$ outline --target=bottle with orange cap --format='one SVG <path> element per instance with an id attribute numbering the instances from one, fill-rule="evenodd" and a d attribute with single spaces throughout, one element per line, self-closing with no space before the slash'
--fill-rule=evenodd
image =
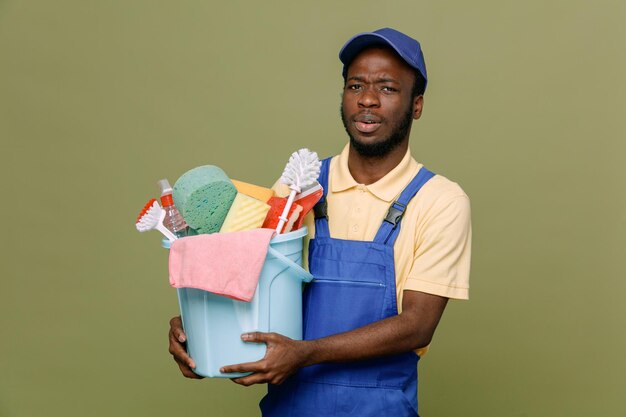
<path id="1" fill-rule="evenodd" d="M 166 213 L 165 217 L 163 221 L 164 226 L 178 237 L 182 237 L 187 236 L 188 230 L 188 226 L 180 213 L 176 207 L 173 200 L 172 193 L 173 191 L 167 179 L 160 179 L 158 183 L 161 190 L 161 204 L 163 209 Z"/>

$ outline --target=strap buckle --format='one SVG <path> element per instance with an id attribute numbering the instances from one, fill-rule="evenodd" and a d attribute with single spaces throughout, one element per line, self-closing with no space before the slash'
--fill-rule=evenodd
<path id="1" fill-rule="evenodd" d="M 314 217 L 316 219 L 325 218 L 329 217 L 327 215 L 327 203 L 325 198 L 324 200 L 319 202 L 313 207 Z"/>
<path id="2" fill-rule="evenodd" d="M 406 208 L 406 205 L 399 202 L 398 201 L 394 201 L 389 208 L 388 212 L 384 220 L 389 223 L 394 227 L 401 221 L 403 215 Z M 396 205 L 400 206 L 400 208 L 395 208 Z"/>

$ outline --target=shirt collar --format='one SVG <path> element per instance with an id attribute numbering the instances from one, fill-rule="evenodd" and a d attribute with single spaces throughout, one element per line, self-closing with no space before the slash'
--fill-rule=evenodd
<path id="1" fill-rule="evenodd" d="M 366 189 L 378 198 L 387 202 L 393 201 L 416 174 L 421 166 L 412 158 L 409 148 L 400 163 L 382 178 L 376 182 L 367 186 L 357 183 L 352 176 L 348 167 L 348 157 L 350 150 L 349 144 L 346 144 L 340 155 L 337 156 L 335 166 L 330 176 L 331 192 L 341 192 L 354 187 L 361 187 Z"/>

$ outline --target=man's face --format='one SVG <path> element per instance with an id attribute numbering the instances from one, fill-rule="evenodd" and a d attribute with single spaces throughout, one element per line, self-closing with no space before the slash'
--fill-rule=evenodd
<path id="1" fill-rule="evenodd" d="M 341 114 L 344 126 L 354 149 L 363 156 L 384 156 L 401 143 L 408 139 L 412 121 L 421 115 L 422 97 L 412 98 L 412 90 L 415 79 L 413 71 L 403 60 L 390 50 L 382 48 L 372 48 L 365 50 L 355 57 L 348 68 L 342 99 Z"/>

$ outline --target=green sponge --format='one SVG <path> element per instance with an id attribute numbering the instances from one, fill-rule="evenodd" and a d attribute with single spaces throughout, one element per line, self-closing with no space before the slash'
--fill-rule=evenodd
<path id="1" fill-rule="evenodd" d="M 176 206 L 189 226 L 199 234 L 206 234 L 218 232 L 237 194 L 237 190 L 224 171 L 215 166 L 207 165 L 194 168 L 181 176 L 176 182 L 173 188 L 173 198 Z"/>

